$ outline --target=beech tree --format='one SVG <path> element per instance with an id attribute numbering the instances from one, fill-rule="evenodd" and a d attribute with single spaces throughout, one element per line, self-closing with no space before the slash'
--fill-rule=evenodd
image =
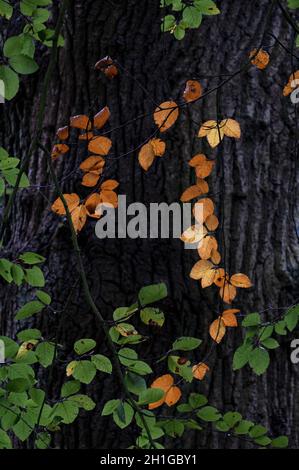
<path id="1" fill-rule="evenodd" d="M 298 0 L 281 1 L 193 0 L 138 1 L 24 0 L 20 2 L 0 0 L 1 50 L 0 78 L 5 102 L 0 105 L 1 239 L 1 338 L 5 347 L 5 360 L 0 369 L 0 448 L 174 448 L 223 448 L 298 447 L 297 367 L 289 358 L 299 316 L 297 271 L 298 249 L 297 197 L 296 193 L 298 142 L 296 91 L 298 87 Z M 102 217 L 101 204 L 109 203 L 117 210 L 119 194 L 126 195 L 128 203 L 189 202 L 202 209 L 203 220 L 197 220 L 177 239 L 97 238 L 94 225 Z M 198 243 L 198 250 L 186 250 L 183 243 Z"/>

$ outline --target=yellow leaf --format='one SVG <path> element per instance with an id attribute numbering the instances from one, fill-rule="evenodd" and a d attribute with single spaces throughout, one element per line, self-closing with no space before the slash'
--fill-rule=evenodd
<path id="1" fill-rule="evenodd" d="M 220 122 L 222 123 L 220 124 L 225 135 L 229 137 L 232 137 L 237 139 L 241 137 L 241 131 L 239 123 L 235 120 L 229 118 Z"/>
<path id="2" fill-rule="evenodd" d="M 211 147 L 214 148 L 219 145 L 219 143 L 223 140 L 224 134 L 224 130 L 219 125 L 218 127 L 213 129 L 208 133 L 207 138 L 208 141 Z"/>
<path id="3" fill-rule="evenodd" d="M 217 128 L 217 122 L 214 120 L 209 120 L 205 122 L 204 122 L 200 128 L 199 130 L 198 137 L 203 137 L 207 136 L 210 131 L 216 128 Z"/>
<path id="4" fill-rule="evenodd" d="M 70 362 L 66 368 L 66 376 L 68 377 L 72 376 L 74 371 L 77 364 L 77 361 L 73 361 L 71 362 Z"/>

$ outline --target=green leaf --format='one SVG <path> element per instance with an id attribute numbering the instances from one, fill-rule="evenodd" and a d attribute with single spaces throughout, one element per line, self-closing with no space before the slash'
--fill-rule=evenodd
<path id="1" fill-rule="evenodd" d="M 78 395 L 74 395 L 68 398 L 69 401 L 76 403 L 79 407 L 85 409 L 83 410 L 89 411 L 93 410 L 95 408 L 96 404 L 89 396 L 82 394 L 76 394 Z"/>
<path id="2" fill-rule="evenodd" d="M 36 329 L 26 329 L 17 333 L 17 337 L 20 341 L 24 342 L 32 340 L 40 339 L 42 335 L 41 334 L 40 330 Z"/>
<path id="3" fill-rule="evenodd" d="M 262 446 L 266 446 L 270 444 L 271 443 L 271 439 L 267 436 L 262 436 L 256 439 L 254 439 L 254 442 L 259 445 Z"/>
<path id="4" fill-rule="evenodd" d="M 31 383 L 26 379 L 24 378 L 20 378 L 22 377 L 11 380 L 7 385 L 7 390 L 11 392 L 17 393 L 21 393 L 27 390 L 31 387 Z"/>
<path id="5" fill-rule="evenodd" d="M 22 442 L 26 440 L 30 436 L 33 431 L 33 426 L 28 422 L 27 421 L 23 414 L 22 414 L 20 420 L 14 425 L 12 429 L 15 434 Z"/>
<path id="6" fill-rule="evenodd" d="M 138 395 L 147 388 L 146 382 L 143 378 L 136 374 L 132 372 L 128 371 L 125 376 L 125 383 L 127 387 L 130 392 L 136 394 L 134 395 Z"/>
<path id="7" fill-rule="evenodd" d="M 279 347 L 279 343 L 273 338 L 268 338 L 263 341 L 262 340 L 262 345 L 268 349 L 277 349 L 275 348 Z"/>
<path id="8" fill-rule="evenodd" d="M 6 432 L 1 429 L 0 430 L 0 449 L 12 449 L 12 444 L 10 438 Z M 1 0 L 0 2 L 0 14 L 1 12 Z"/>
<path id="9" fill-rule="evenodd" d="M 79 412 L 79 408 L 77 404 L 69 400 L 64 401 L 64 402 L 56 404 L 53 410 L 54 415 L 62 418 L 62 422 L 65 424 L 69 424 L 75 421 L 76 417 L 77 417 Z"/>
<path id="10" fill-rule="evenodd" d="M 154 325 L 163 326 L 165 319 L 164 313 L 161 310 L 153 308 L 146 308 L 141 310 L 140 315 L 141 321 L 147 325 Z"/>
<path id="11" fill-rule="evenodd" d="M 202 21 L 202 14 L 197 8 L 193 6 L 189 6 L 184 9 L 183 14 L 183 20 L 185 21 L 189 28 L 198 28 L 200 25 Z"/>
<path id="12" fill-rule="evenodd" d="M 138 310 L 138 303 L 137 305 L 136 303 L 129 307 L 120 307 L 115 310 L 113 314 L 113 319 L 116 321 L 127 319 Z"/>
<path id="13" fill-rule="evenodd" d="M 248 434 L 250 429 L 254 426 L 254 423 L 250 421 L 246 420 L 243 420 L 239 422 L 238 426 L 235 427 L 234 432 L 236 434 L 244 435 Z"/>
<path id="14" fill-rule="evenodd" d="M 132 407 L 128 403 L 124 403 L 120 402 L 119 406 L 117 408 L 113 413 L 113 419 L 116 425 L 122 429 L 126 427 L 130 424 L 132 420 L 134 415 L 134 411 Z"/>
<path id="15" fill-rule="evenodd" d="M 181 364 L 180 362 L 182 358 L 179 356 L 169 356 L 168 359 L 168 366 L 169 370 L 175 374 L 179 375 L 189 382 L 192 382 L 193 378 L 192 367 L 188 366 L 190 365 L 190 361 L 185 362 L 187 363 Z"/>
<path id="16" fill-rule="evenodd" d="M 4 16 L 5 18 L 9 20 L 11 17 L 13 13 L 13 8 L 10 4 L 9 1 L 5 0 L 0 0 L 0 16 Z"/>
<path id="17" fill-rule="evenodd" d="M 267 433 L 267 429 L 264 426 L 260 425 L 255 425 L 250 429 L 249 434 L 249 436 L 252 438 L 257 438 L 262 436 L 266 434 Z"/>
<path id="18" fill-rule="evenodd" d="M 212 422 L 217 421 L 221 419 L 221 415 L 218 410 L 214 407 L 210 406 L 207 406 L 202 408 L 197 412 L 197 416 L 201 419 L 208 422 Z"/>
<path id="19" fill-rule="evenodd" d="M 13 358 L 16 354 L 19 348 L 19 345 L 14 341 L 10 338 L 5 336 L 0 336 L 0 340 L 4 342 L 5 350 L 5 358 Z"/>
<path id="20" fill-rule="evenodd" d="M 272 440 L 271 445 L 272 447 L 279 448 L 284 448 L 288 446 L 288 437 L 286 436 L 280 436 Z"/>
<path id="21" fill-rule="evenodd" d="M 76 341 L 74 345 L 74 351 L 77 353 L 75 354 L 81 355 L 86 353 L 92 350 L 96 347 L 96 342 L 92 339 L 81 339 L 77 341 Z"/>
<path id="22" fill-rule="evenodd" d="M 293 331 L 297 325 L 299 317 L 299 305 L 297 305 L 288 310 L 284 318 L 286 323 L 286 325 L 289 331 Z"/>
<path id="23" fill-rule="evenodd" d="M 174 342 L 172 346 L 172 350 L 176 350 L 189 351 L 195 349 L 201 345 L 202 341 L 202 340 L 192 337 L 180 337 Z"/>
<path id="24" fill-rule="evenodd" d="M 51 297 L 50 296 L 47 292 L 39 290 L 37 290 L 36 293 L 37 298 L 44 304 L 46 305 L 50 305 L 51 301 Z"/>
<path id="25" fill-rule="evenodd" d="M 193 410 L 192 406 L 186 403 L 182 404 L 181 404 L 177 406 L 177 410 L 181 413 L 187 413 L 191 411 L 193 411 Z"/>
<path id="26" fill-rule="evenodd" d="M 22 41 L 23 43 L 21 36 L 11 36 L 5 41 L 3 49 L 3 52 L 6 57 L 12 57 L 16 55 L 19 55 L 21 50 L 22 50 Z"/>
<path id="27" fill-rule="evenodd" d="M 220 11 L 214 1 L 210 0 L 195 0 L 194 3 L 195 6 L 202 14 L 207 15 L 216 15 L 220 13 Z"/>
<path id="28" fill-rule="evenodd" d="M 119 399 L 114 399 L 105 403 L 104 407 L 101 414 L 102 416 L 106 416 L 110 415 L 116 410 L 120 403 L 121 403 Z"/>
<path id="29" fill-rule="evenodd" d="M 20 161 L 20 159 L 11 157 L 9 157 L 3 160 L 0 160 L 0 170 L 5 170 L 17 167 Z"/>
<path id="30" fill-rule="evenodd" d="M 3 195 L 5 191 L 5 182 L 3 178 L 1 176 L 0 178 L 0 197 L 3 196 Z"/>
<path id="31" fill-rule="evenodd" d="M 45 432 L 41 432 L 36 435 L 35 446 L 38 449 L 46 449 L 50 446 L 51 440 L 51 436 L 49 433 Z"/>
<path id="32" fill-rule="evenodd" d="M 163 427 L 165 430 L 166 434 L 174 438 L 179 437 L 180 437 L 183 435 L 185 428 L 183 423 L 182 422 L 178 420 L 173 419 L 164 423 Z"/>
<path id="33" fill-rule="evenodd" d="M 16 184 L 19 172 L 19 170 L 15 168 L 12 169 L 3 171 L 2 174 L 6 180 L 8 184 L 9 184 L 14 187 Z M 22 174 L 19 185 L 19 188 L 25 188 L 29 186 L 29 182 L 28 177 L 24 174 Z"/>
<path id="34" fill-rule="evenodd" d="M 280 320 L 282 321 L 277 322 L 274 326 L 275 333 L 279 335 L 287 335 L 286 327 L 286 323 L 285 320 Z"/>
<path id="35" fill-rule="evenodd" d="M 22 284 L 24 277 L 24 272 L 20 265 L 14 264 L 13 264 L 11 268 L 11 273 L 13 280 L 17 286 L 20 286 Z"/>
<path id="36" fill-rule="evenodd" d="M 263 341 L 271 336 L 273 332 L 274 328 L 275 327 L 271 325 L 267 325 L 269 326 L 261 327 L 259 336 L 259 340 L 262 341 Z"/>
<path id="37" fill-rule="evenodd" d="M 229 426 L 231 428 L 235 426 L 236 424 L 242 420 L 242 416 L 240 413 L 236 412 L 228 412 L 224 414 L 223 419 Z"/>
<path id="38" fill-rule="evenodd" d="M 0 160 L 8 158 L 9 154 L 8 153 L 4 148 L 0 146 Z"/>
<path id="39" fill-rule="evenodd" d="M 44 304 L 39 301 L 31 301 L 24 305 L 18 312 L 15 318 L 17 320 L 21 320 L 29 317 L 43 310 L 44 306 Z"/>
<path id="40" fill-rule="evenodd" d="M 259 347 L 253 350 L 250 354 L 249 359 L 249 364 L 254 371 L 257 375 L 260 375 L 264 373 L 268 367 L 270 363 L 270 359 L 269 354 L 266 350 Z"/>
<path id="41" fill-rule="evenodd" d="M 173 33 L 175 38 L 178 40 L 182 40 L 185 36 L 185 28 L 183 27 L 180 24 L 176 26 Z"/>
<path id="42" fill-rule="evenodd" d="M 257 313 L 253 313 L 246 315 L 242 322 L 242 326 L 247 327 L 259 325 L 261 323 L 261 319 L 259 314 Z"/>
<path id="43" fill-rule="evenodd" d="M 128 366 L 128 369 L 136 374 L 142 375 L 146 375 L 151 373 L 153 372 L 150 366 L 146 363 L 142 361 L 137 361 L 133 364 Z"/>
<path id="44" fill-rule="evenodd" d="M 7 66 L 5 65 L 0 65 L 0 80 L 2 80 L 4 85 L 4 91 L 1 87 L 0 90 L 0 97 L 4 98 L 7 100 L 11 100 L 17 93 L 19 89 L 19 78 L 17 74 Z"/>
<path id="45" fill-rule="evenodd" d="M 118 353 L 118 357 L 120 362 L 125 366 L 128 366 L 134 364 L 138 359 L 138 355 L 136 351 L 130 348 L 122 348 Z"/>
<path id="46" fill-rule="evenodd" d="M 172 15 L 166 15 L 162 21 L 161 28 L 162 31 L 169 31 L 175 26 L 176 22 L 175 17 Z"/>
<path id="47" fill-rule="evenodd" d="M 161 300 L 166 297 L 167 297 L 167 289 L 166 284 L 162 283 L 158 284 L 155 284 L 144 287 L 140 289 L 139 294 L 139 300 L 141 305 L 144 306 Z"/>
<path id="48" fill-rule="evenodd" d="M 45 281 L 43 273 L 41 269 L 37 266 L 33 266 L 32 268 L 26 269 L 25 270 L 25 279 L 27 283 L 33 287 L 44 287 L 45 283 Z"/>
<path id="49" fill-rule="evenodd" d="M 43 365 L 45 368 L 52 364 L 53 360 L 54 360 L 55 350 L 55 346 L 53 343 L 47 342 L 41 342 L 43 343 L 39 343 L 36 349 L 36 354 L 41 365 Z"/>
<path id="50" fill-rule="evenodd" d="M 81 386 L 80 382 L 76 380 L 71 380 L 69 381 L 64 383 L 61 390 L 61 397 L 68 397 L 72 395 L 77 393 L 80 390 Z"/>
<path id="51" fill-rule="evenodd" d="M 166 393 L 162 390 L 157 388 L 148 388 L 140 393 L 139 398 L 138 404 L 140 405 L 144 405 L 148 404 L 153 403 L 160 400 L 165 394 Z"/>
<path id="52" fill-rule="evenodd" d="M 46 260 L 46 258 L 36 253 L 32 252 L 26 252 L 19 256 L 19 259 L 25 263 L 31 265 L 42 263 Z"/>
<path id="53" fill-rule="evenodd" d="M 112 373 L 112 364 L 110 360 L 110 359 L 103 355 L 99 354 L 92 356 L 91 359 L 92 362 L 95 366 L 97 370 L 110 374 Z"/>
<path id="54" fill-rule="evenodd" d="M 294 9 L 299 8 L 299 0 L 288 0 L 288 6 L 290 9 Z"/>
<path id="55" fill-rule="evenodd" d="M 192 408 L 192 409 L 196 409 L 200 407 L 205 405 L 208 401 L 206 397 L 204 395 L 196 393 L 190 393 L 188 401 L 189 403 Z"/>
<path id="56" fill-rule="evenodd" d="M 23 54 L 19 54 L 9 58 L 9 64 L 14 71 L 20 74 L 28 75 L 29 74 L 35 73 L 38 69 L 39 68 L 37 64 L 34 59 Z"/>
<path id="57" fill-rule="evenodd" d="M 95 366 L 92 362 L 85 360 L 81 361 L 77 361 L 73 373 L 73 377 L 83 383 L 88 384 L 93 380 L 96 374 L 96 368 Z"/>
<path id="58" fill-rule="evenodd" d="M 253 348 L 251 344 L 244 344 L 237 348 L 236 350 L 233 357 L 233 370 L 237 370 L 241 368 L 248 363 L 250 354 Z"/>
<path id="59" fill-rule="evenodd" d="M 9 283 L 11 283 L 13 279 L 11 272 L 12 264 L 9 260 L 3 258 L 1 259 L 0 260 L 0 276 L 1 276 Z"/>
<path id="60" fill-rule="evenodd" d="M 225 432 L 229 431 L 230 427 L 231 428 L 225 421 L 221 420 L 217 422 L 216 422 L 215 426 L 218 431 Z"/>

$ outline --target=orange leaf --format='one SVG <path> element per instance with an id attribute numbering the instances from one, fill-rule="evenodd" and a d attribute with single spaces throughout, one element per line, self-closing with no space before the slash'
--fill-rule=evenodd
<path id="1" fill-rule="evenodd" d="M 253 57 L 253 58 L 251 61 L 251 63 L 261 70 L 266 68 L 268 66 L 270 59 L 270 58 L 269 54 L 265 51 L 261 49 L 259 50 L 255 49 L 250 52 L 250 58 Z"/>
<path id="2" fill-rule="evenodd" d="M 192 369 L 193 377 L 199 380 L 203 380 L 203 379 L 208 371 L 209 371 L 209 367 L 204 363 L 200 363 L 198 364 L 193 366 Z"/>
<path id="3" fill-rule="evenodd" d="M 102 157 L 98 156 L 91 156 L 86 159 L 80 164 L 80 169 L 85 172 L 87 172 L 101 169 L 105 164 L 105 160 Z"/>
<path id="4" fill-rule="evenodd" d="M 221 260 L 221 256 L 219 252 L 218 251 L 213 249 L 211 253 L 211 260 L 215 265 L 219 264 Z"/>
<path id="5" fill-rule="evenodd" d="M 237 319 L 235 314 L 241 311 L 238 309 L 228 309 L 223 312 L 221 317 L 226 327 L 234 327 L 238 326 L 238 324 Z"/>
<path id="6" fill-rule="evenodd" d="M 154 409 L 160 406 L 164 403 L 166 395 L 166 394 L 170 389 L 173 385 L 174 381 L 173 377 L 169 374 L 162 375 L 164 376 L 159 377 L 152 383 L 150 387 L 153 388 L 157 388 L 163 390 L 165 393 L 164 397 L 162 397 L 159 401 L 149 404 L 148 408 L 150 409 Z"/>
<path id="7" fill-rule="evenodd" d="M 189 80 L 186 82 L 186 86 L 183 95 L 183 97 L 187 103 L 195 100 L 199 98 L 202 94 L 202 88 L 201 84 L 197 81 L 193 80 Z"/>
<path id="8" fill-rule="evenodd" d="M 209 198 L 204 198 L 195 203 L 195 204 L 193 208 L 193 214 L 198 222 L 201 224 L 205 222 L 205 221 L 214 211 L 214 205 L 213 201 Z"/>
<path id="9" fill-rule="evenodd" d="M 107 78 L 111 79 L 118 75 L 118 71 L 117 67 L 113 64 L 104 69 L 104 73 L 107 77 Z"/>
<path id="10" fill-rule="evenodd" d="M 94 218 L 100 218 L 99 211 L 96 211 L 97 207 L 102 201 L 100 194 L 94 193 L 87 198 L 85 205 L 87 211 L 87 215 Z"/>
<path id="11" fill-rule="evenodd" d="M 117 195 L 114 191 L 106 190 L 108 191 L 104 190 L 100 193 L 102 199 L 102 203 L 110 205 L 116 208 L 118 205 L 118 199 Z"/>
<path id="12" fill-rule="evenodd" d="M 99 179 L 100 175 L 98 172 L 91 172 L 84 174 L 81 185 L 88 187 L 94 187 L 97 183 Z"/>
<path id="13" fill-rule="evenodd" d="M 221 287 L 224 285 L 225 280 L 225 278 L 228 283 L 228 276 L 227 272 L 225 277 L 225 272 L 223 268 L 218 268 L 217 271 L 214 282 L 216 286 Z"/>
<path id="14" fill-rule="evenodd" d="M 165 399 L 165 403 L 170 407 L 174 405 L 178 402 L 181 397 L 182 394 L 180 389 L 176 386 L 172 386 L 166 394 Z"/>
<path id="15" fill-rule="evenodd" d="M 239 273 L 232 275 L 230 279 L 230 283 L 236 287 L 244 288 L 248 288 L 252 287 L 252 284 L 248 276 L 244 274 L 240 273 Z"/>
<path id="16" fill-rule="evenodd" d="M 199 185 L 193 185 L 186 189 L 181 196 L 180 199 L 182 202 L 186 202 L 191 200 L 203 194 L 201 189 Z"/>
<path id="17" fill-rule="evenodd" d="M 76 128 L 86 130 L 86 131 L 91 130 L 91 122 L 88 116 L 84 115 L 77 115 L 70 118 L 70 126 Z"/>
<path id="18" fill-rule="evenodd" d="M 57 136 L 60 140 L 64 140 L 68 139 L 69 135 L 69 127 L 67 126 L 63 127 L 58 129 L 56 134 Z"/>
<path id="19" fill-rule="evenodd" d="M 219 317 L 218 319 L 214 320 L 210 326 L 209 331 L 209 333 L 212 338 L 215 342 L 220 343 L 224 336 L 226 332 L 226 328 L 222 318 Z"/>
<path id="20" fill-rule="evenodd" d="M 104 69 L 110 65 L 113 64 L 113 60 L 110 56 L 106 56 L 95 63 L 95 69 L 103 70 Z"/>
<path id="21" fill-rule="evenodd" d="M 100 129 L 104 126 L 110 117 L 111 114 L 109 109 L 106 105 L 104 108 L 97 113 L 94 117 L 93 124 L 95 128 Z"/>
<path id="22" fill-rule="evenodd" d="M 79 205 L 80 201 L 79 197 L 76 193 L 73 193 L 69 194 L 65 194 L 63 195 L 66 201 L 69 211 L 71 212 Z M 64 206 L 61 199 L 57 198 L 53 204 L 51 208 L 54 212 L 60 215 L 65 215 L 66 213 Z"/>
<path id="23" fill-rule="evenodd" d="M 91 153 L 93 153 L 101 155 L 106 155 L 108 154 L 110 150 L 112 145 L 112 141 L 108 138 L 101 136 L 95 138 L 89 142 L 88 148 Z"/>
<path id="24" fill-rule="evenodd" d="M 226 283 L 221 287 L 220 288 L 220 296 L 223 300 L 226 303 L 231 304 L 234 299 L 236 296 L 237 292 L 236 287 L 228 283 Z"/>
<path id="25" fill-rule="evenodd" d="M 82 230 L 86 222 L 87 215 L 87 211 L 85 205 L 81 205 L 77 207 L 76 207 L 71 214 L 71 216 L 74 228 L 77 233 Z"/>
<path id="26" fill-rule="evenodd" d="M 95 135 L 91 132 L 87 132 L 79 135 L 79 140 L 91 140 L 93 137 Z"/>
<path id="27" fill-rule="evenodd" d="M 212 214 L 210 216 L 209 215 L 205 221 L 205 224 L 209 231 L 215 231 L 217 228 L 219 224 L 219 221 L 216 215 Z"/>
<path id="28" fill-rule="evenodd" d="M 64 154 L 68 152 L 69 150 L 69 146 L 65 144 L 56 144 L 52 149 L 51 155 L 52 159 L 52 160 L 56 160 L 59 156 Z"/>
<path id="29" fill-rule="evenodd" d="M 201 178 L 197 178 L 196 183 L 196 184 L 200 189 L 202 193 L 203 194 L 208 193 L 209 189 L 208 183 L 203 179 Z"/>
<path id="30" fill-rule="evenodd" d="M 179 113 L 177 105 L 174 101 L 168 101 L 160 104 L 160 106 L 156 108 L 156 109 L 153 116 L 156 124 L 159 128 L 160 132 L 164 132 L 170 128 L 176 121 L 179 115 Z"/>
<path id="31" fill-rule="evenodd" d="M 119 183 L 115 180 L 107 180 L 101 184 L 101 190 L 109 190 L 111 191 L 115 189 L 119 186 Z"/>
<path id="32" fill-rule="evenodd" d="M 209 133 L 210 132 L 216 128 L 217 128 L 217 121 L 213 120 L 209 120 L 205 122 L 204 122 L 200 128 L 199 130 L 198 137 L 206 137 Z"/>
<path id="33" fill-rule="evenodd" d="M 299 70 L 294 73 L 292 73 L 287 84 L 284 88 L 283 91 L 283 95 L 286 96 L 287 96 L 292 93 L 292 91 L 298 88 L 299 84 L 297 81 L 299 78 Z"/>
<path id="34" fill-rule="evenodd" d="M 212 270 L 213 266 L 213 265 L 210 261 L 206 260 L 200 260 L 194 265 L 190 273 L 190 277 L 193 279 L 197 280 L 202 279 L 205 275 L 206 272 Z"/>
<path id="35" fill-rule="evenodd" d="M 200 241 L 198 248 L 198 251 L 200 258 L 205 259 L 209 259 L 211 256 L 212 249 L 217 250 L 218 246 L 217 240 L 212 236 L 207 235 L 204 239 Z"/>
<path id="36" fill-rule="evenodd" d="M 139 163 L 142 168 L 146 171 L 150 168 L 154 161 L 155 157 L 154 151 L 150 141 L 142 146 L 139 152 L 138 157 Z"/>

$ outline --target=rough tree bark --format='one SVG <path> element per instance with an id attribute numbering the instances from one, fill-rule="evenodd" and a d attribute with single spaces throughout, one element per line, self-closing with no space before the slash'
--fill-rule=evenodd
<path id="1" fill-rule="evenodd" d="M 210 182 L 217 209 L 224 221 L 227 259 L 230 271 L 247 273 L 255 284 L 250 291 L 240 292 L 235 303 L 245 313 L 272 308 L 264 317 L 270 318 L 278 313 L 274 308 L 292 305 L 299 296 L 298 271 L 299 250 L 291 214 L 293 195 L 292 183 L 295 169 L 294 152 L 294 108 L 290 101 L 282 96 L 282 88 L 292 71 L 290 55 L 267 34 L 263 46 L 271 51 L 271 65 L 264 73 L 254 68 L 235 78 L 220 90 L 220 110 L 224 117 L 233 117 L 239 121 L 243 130 L 241 141 L 226 140 L 218 151 L 211 151 L 202 140 L 195 137 L 200 123 L 216 116 L 215 93 L 182 112 L 174 128 L 166 133 L 167 153 L 145 174 L 139 166 L 136 152 L 132 152 L 155 128 L 151 117 L 137 121 L 112 133 L 114 157 L 128 152 L 127 156 L 111 160 L 105 175 L 120 181 L 119 193 L 127 195 L 128 202 L 174 202 L 192 181 L 192 173 L 186 162 L 199 150 L 217 158 L 217 165 Z M 108 104 L 112 114 L 110 124 L 114 128 L 140 114 L 152 111 L 155 105 L 170 98 L 177 99 L 187 79 L 198 77 L 206 90 L 220 83 L 219 75 L 237 70 L 253 48 L 258 46 L 270 0 L 221 1 L 221 16 L 206 18 L 199 30 L 191 30 L 181 42 L 161 33 L 159 1 L 140 0 L 112 1 L 74 0 L 67 15 L 64 31 L 66 44 L 59 54 L 59 60 L 49 92 L 42 143 L 50 147 L 54 141 L 55 129 L 66 124 L 71 115 L 93 112 Z M 152 343 L 142 346 L 142 354 L 150 356 L 167 349 L 173 338 L 182 335 L 195 335 L 204 339 L 203 353 L 209 344 L 208 326 L 219 310 L 218 294 L 214 288 L 203 290 L 188 275 L 197 257 L 196 253 L 184 249 L 180 240 L 99 240 L 95 235 L 93 222 L 78 236 L 93 295 L 106 320 L 111 318 L 114 308 L 134 301 L 139 288 L 147 284 L 162 281 L 168 285 L 169 297 L 164 306 L 167 320 L 163 330 L 151 333 Z M 232 373 L 232 352 L 241 341 L 239 329 L 230 332 L 210 358 L 211 373 L 205 381 L 194 385 L 195 389 L 208 394 L 210 401 L 224 410 L 237 409 L 248 418 L 267 425 L 273 434 L 289 433 L 292 447 L 299 447 L 298 367 L 290 363 L 289 337 L 273 355 L 268 372 L 259 379 L 247 369 Z M 32 188 L 19 191 L 10 221 L 3 253 L 13 257 L 26 248 L 46 256 L 45 270 L 48 290 L 52 295 L 57 314 L 41 315 L 40 320 L 28 321 L 28 325 L 38 324 L 49 335 L 54 334 L 65 301 L 77 277 L 76 261 L 66 224 L 49 210 L 56 195 L 47 171 L 45 155 L 38 151 L 30 161 L 29 174 Z M 100 418 L 103 402 L 119 393 L 115 377 L 100 377 L 88 388 L 99 403 L 95 412 L 85 414 L 72 426 L 65 427 L 55 438 L 55 445 L 62 448 L 124 448 L 132 443 L 133 435 L 117 430 L 109 418 Z M 40 70 L 35 77 L 25 79 L 18 97 L 1 108 L 1 141 L 11 154 L 25 158 L 33 131 L 38 101 L 49 52 L 41 49 L 39 54 Z M 101 330 L 85 303 L 82 289 L 77 287 L 65 316 L 60 341 L 65 346 L 65 357 L 70 353 L 73 342 L 83 335 L 96 337 L 104 353 L 108 351 Z M 69 156 L 60 159 L 55 167 L 65 192 L 82 192 L 79 172 L 74 172 L 86 154 L 84 148 L 74 148 Z M 210 432 L 190 432 L 173 445 L 180 448 L 236 448 L 250 445 Z M 27 299 L 24 291 L 2 285 L 1 291 L 1 323 L 3 332 L 10 335 L 18 328 L 13 321 L 13 312 Z M 92 68 L 95 62 L 107 54 L 118 60 L 127 71 L 110 82 Z M 276 6 L 267 29 L 289 47 L 294 38 L 290 27 Z M 49 388 L 53 398 L 63 380 L 64 371 L 57 367 Z M 148 96 L 131 78 L 137 79 L 148 91 Z M 48 383 L 46 373 L 39 377 L 43 384 Z M 224 177 L 220 169 L 223 160 Z M 156 373 L 164 372 L 163 365 Z"/>

